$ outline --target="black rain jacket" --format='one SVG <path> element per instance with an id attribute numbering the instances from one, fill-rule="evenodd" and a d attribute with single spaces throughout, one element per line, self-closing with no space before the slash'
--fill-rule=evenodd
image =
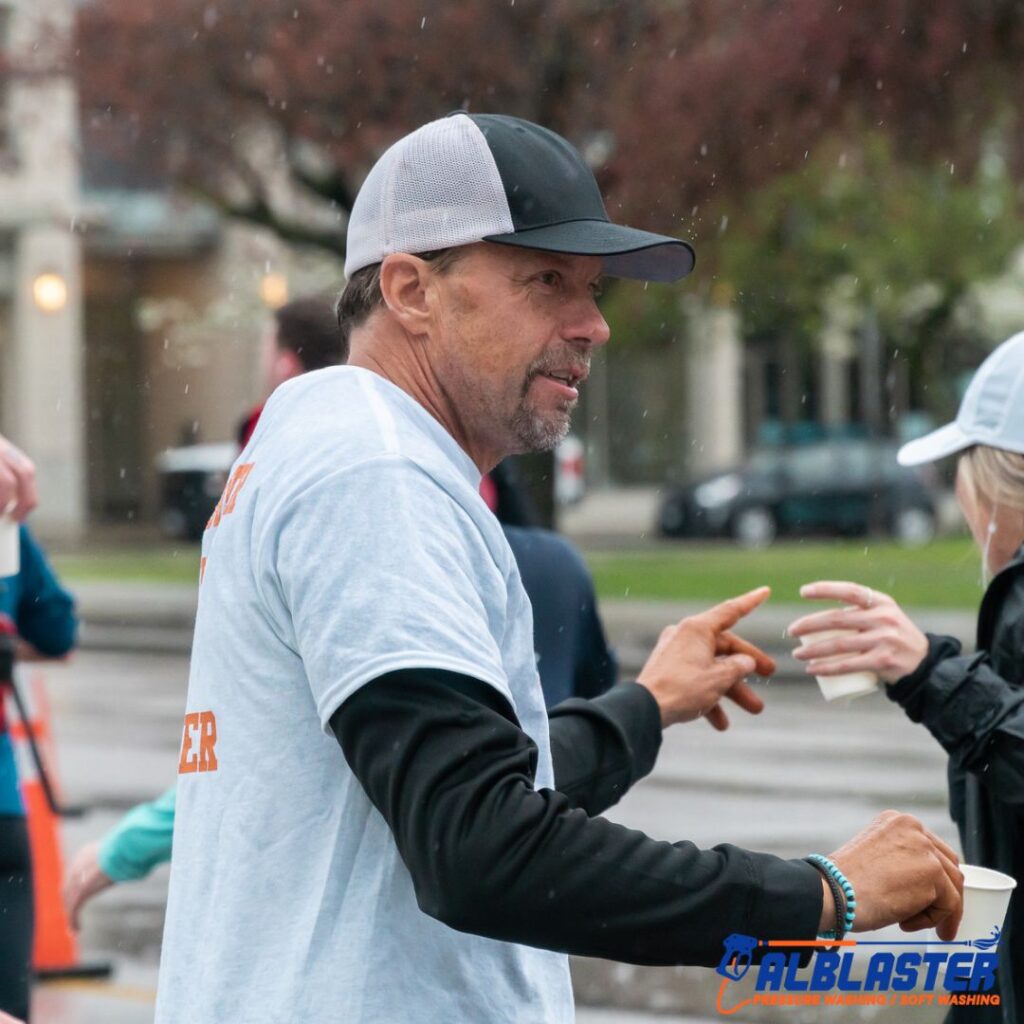
<path id="1" fill-rule="evenodd" d="M 981 602 L 975 654 L 965 655 L 954 638 L 929 634 L 929 653 L 916 671 L 887 689 L 889 697 L 899 703 L 913 721 L 923 723 L 949 754 L 948 771 L 951 815 L 958 828 L 965 862 L 1001 871 L 1018 879 L 1002 934 L 998 983 L 1002 998 L 1001 1011 L 968 1006 L 951 1012 L 948 1021 L 1002 1021 L 1014 1024 L 1024 1019 L 1024 546 L 992 580 Z"/>

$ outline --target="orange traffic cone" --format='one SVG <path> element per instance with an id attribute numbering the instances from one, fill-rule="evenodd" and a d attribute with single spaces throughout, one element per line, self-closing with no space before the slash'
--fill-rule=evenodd
<path id="1" fill-rule="evenodd" d="M 42 672 L 35 672 L 29 681 L 27 699 L 24 690 L 15 687 L 11 692 L 20 717 L 8 716 L 9 730 L 18 762 L 21 790 L 26 809 L 32 861 L 35 920 L 33 967 L 38 978 L 78 976 L 101 977 L 111 974 L 111 965 L 84 965 L 79 962 L 77 937 L 71 929 L 62 899 L 63 861 L 59 829 L 59 807 L 56 802 L 54 758 L 50 711 Z"/>

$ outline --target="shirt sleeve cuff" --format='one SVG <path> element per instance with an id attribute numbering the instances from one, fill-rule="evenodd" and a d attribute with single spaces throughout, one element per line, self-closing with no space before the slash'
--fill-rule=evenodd
<path id="1" fill-rule="evenodd" d="M 644 777 L 653 769 L 661 746 L 663 733 L 659 706 L 648 688 L 636 682 L 625 682 L 617 685 L 599 697 L 593 699 L 592 703 L 601 707 L 604 712 L 618 724 L 627 740 L 632 757 L 634 782 Z"/>
<path id="2" fill-rule="evenodd" d="M 903 677 L 895 683 L 885 688 L 887 697 L 910 711 L 911 705 L 918 703 L 913 699 L 918 695 L 937 665 L 947 658 L 959 656 L 962 649 L 960 642 L 951 636 L 929 634 L 925 635 L 928 641 L 928 651 L 921 663 L 913 672 Z"/>
<path id="3" fill-rule="evenodd" d="M 137 880 L 144 877 L 145 872 L 139 870 L 136 866 L 131 866 L 119 855 L 117 834 L 108 834 L 99 847 L 97 858 L 100 869 L 113 881 L 118 883 Z"/>
<path id="4" fill-rule="evenodd" d="M 813 941 L 817 937 L 823 906 L 822 875 L 810 864 L 801 860 L 785 860 L 763 854 L 750 854 L 751 869 L 760 877 L 748 916 L 748 934 L 753 937 L 776 940 Z"/>

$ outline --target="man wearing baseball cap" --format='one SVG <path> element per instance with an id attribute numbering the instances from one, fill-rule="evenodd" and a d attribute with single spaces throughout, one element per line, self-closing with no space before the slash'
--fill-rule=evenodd
<path id="1" fill-rule="evenodd" d="M 769 594 L 765 587 L 667 628 L 637 681 L 545 713 L 534 659 L 530 607 L 501 528 L 478 495 L 480 476 L 508 454 L 551 447 L 564 435 L 593 351 L 609 337 L 595 297 L 602 274 L 674 282 L 693 269 L 692 249 L 678 240 L 610 223 L 590 169 L 565 139 L 516 117 L 458 113 L 422 127 L 394 144 L 372 169 L 352 210 L 340 319 L 350 345 L 350 363 L 286 383 L 273 395 L 208 527 L 180 765 L 178 812 L 157 1021 L 170 1022 L 570 1022 L 574 1017 L 567 953 L 653 964 L 717 964 L 730 933 L 794 940 L 903 921 L 950 936 L 961 911 L 955 854 L 910 817 L 888 812 L 829 858 L 790 861 L 738 849 L 658 842 L 599 817 L 654 765 L 663 727 L 702 716 L 724 729 L 723 696 L 752 713 L 763 707 L 744 677 L 773 670 L 771 660 L 730 631 Z"/>

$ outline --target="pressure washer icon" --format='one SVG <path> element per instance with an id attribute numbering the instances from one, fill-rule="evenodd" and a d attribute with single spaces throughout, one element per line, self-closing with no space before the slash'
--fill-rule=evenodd
<path id="1" fill-rule="evenodd" d="M 758 945 L 758 940 L 749 936 L 734 933 L 725 940 L 725 951 L 716 972 L 732 981 L 738 981 L 742 979 L 750 968 L 752 961 L 752 955 Z"/>

